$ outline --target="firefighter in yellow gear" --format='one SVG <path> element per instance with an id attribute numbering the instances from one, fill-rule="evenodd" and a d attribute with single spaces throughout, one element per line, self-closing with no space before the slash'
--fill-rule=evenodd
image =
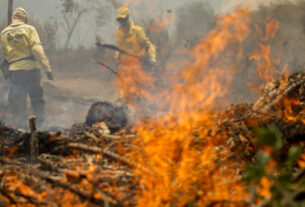
<path id="1" fill-rule="evenodd" d="M 37 119 L 37 126 L 42 127 L 45 120 L 45 102 L 43 98 L 43 90 L 41 86 L 41 73 L 40 68 L 44 68 L 49 80 L 53 80 L 53 73 L 40 41 L 39 35 L 34 27 L 27 24 L 27 12 L 22 8 L 18 8 L 13 12 L 12 19 L 12 23 L 1 32 L 1 39 L 2 49 L 9 66 L 9 78 L 11 85 L 8 96 L 9 105 L 12 116 L 13 124 L 17 127 L 25 127 L 27 122 L 26 111 L 26 98 L 28 94 L 30 96 L 33 112 Z"/>
<path id="2" fill-rule="evenodd" d="M 156 50 L 155 46 L 151 43 L 145 33 L 143 28 L 139 26 L 134 24 L 129 18 L 129 12 L 128 8 L 124 7 L 117 8 L 118 9 L 116 18 L 119 24 L 119 27 L 117 31 L 117 46 L 121 49 L 133 55 L 137 56 L 144 61 L 152 64 L 156 64 Z M 128 56 L 128 55 L 117 52 L 115 58 L 121 61 L 122 65 L 126 61 L 133 59 L 135 57 Z"/>
<path id="3" fill-rule="evenodd" d="M 156 48 L 150 41 L 145 33 L 143 28 L 137 25 L 129 19 L 129 13 L 130 15 L 128 8 L 124 7 L 117 8 L 118 9 L 116 18 L 119 24 L 117 31 L 117 46 L 126 53 L 117 52 L 115 58 L 117 58 L 119 62 L 119 74 L 123 81 L 119 81 L 118 86 L 122 88 L 128 88 L 128 90 L 120 90 L 122 98 L 131 106 L 137 108 L 138 114 L 138 118 L 141 115 L 145 116 L 149 114 L 151 108 L 148 95 L 154 88 L 154 78 L 150 77 L 156 72 L 154 69 L 156 65 Z"/>

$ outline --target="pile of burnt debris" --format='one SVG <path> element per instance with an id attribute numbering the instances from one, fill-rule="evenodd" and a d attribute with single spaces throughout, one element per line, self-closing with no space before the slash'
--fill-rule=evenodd
<path id="1" fill-rule="evenodd" d="M 215 118 L 218 122 L 213 130 L 220 134 L 224 137 L 228 137 L 227 144 L 232 150 L 232 157 L 250 162 L 256 153 L 259 146 L 256 141 L 256 137 L 255 132 L 259 129 L 267 127 L 274 127 L 278 129 L 284 138 L 284 142 L 283 154 L 293 145 L 305 146 L 305 72 L 297 72 L 288 77 L 284 77 L 271 83 L 267 84 L 263 90 L 262 95 L 255 103 L 243 103 L 229 106 L 225 111 L 217 114 Z"/>
<path id="2" fill-rule="evenodd" d="M 35 206 L 58 206 L 63 203 L 72 205 L 85 204 L 91 206 L 134 206 L 136 202 L 136 194 L 140 187 L 137 183 L 137 179 L 133 175 L 132 169 L 142 167 L 127 157 L 134 147 L 140 147 L 132 144 L 135 139 L 140 139 L 137 135 L 131 133 L 127 128 L 127 117 L 123 109 L 106 102 L 99 102 L 92 105 L 86 118 L 86 123 L 76 124 L 70 129 L 55 132 L 49 131 L 39 132 L 32 126 L 30 132 L 14 129 L 1 125 L 0 132 L 0 206 L 31 204 Z M 305 145 L 305 114 L 304 110 L 305 102 L 305 73 L 296 73 L 288 77 L 281 79 L 269 84 L 264 90 L 263 95 L 254 103 L 243 103 L 229 106 L 226 110 L 214 114 L 215 126 L 209 130 L 212 136 L 219 135 L 227 136 L 226 146 L 232 150 L 232 159 L 250 162 L 258 149 L 254 130 L 272 125 L 278 128 L 285 139 L 287 149 L 293 144 Z"/>
<path id="3" fill-rule="evenodd" d="M 31 130 L 27 131 L 20 129 L 15 129 L 1 125 L 0 130 L 0 178 L 1 182 L 0 193 L 0 206 L 32 204 L 36 206 L 60 206 L 60 204 L 69 204 L 72 206 L 85 203 L 91 206 L 131 206 L 135 204 L 134 194 L 137 189 L 133 182 L 134 181 L 131 168 L 138 165 L 125 156 L 131 148 L 131 140 L 137 138 L 132 134 L 128 134 L 124 128 L 127 124 L 127 120 L 123 110 L 107 102 L 100 102 L 92 105 L 90 109 L 85 123 L 80 124 L 76 124 L 70 129 L 64 129 L 54 132 L 50 131 L 36 131 L 34 119 L 30 118 L 29 123 Z"/>

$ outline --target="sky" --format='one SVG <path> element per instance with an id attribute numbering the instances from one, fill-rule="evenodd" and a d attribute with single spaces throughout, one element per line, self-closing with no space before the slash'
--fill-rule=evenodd
<path id="1" fill-rule="evenodd" d="M 103 27 L 99 27 L 96 25 L 94 15 L 92 14 L 83 19 L 78 27 L 72 40 L 72 45 L 76 46 L 81 44 L 89 46 L 93 45 L 97 35 L 103 38 L 107 42 L 112 43 L 114 40 L 114 33 L 117 25 L 115 21 L 115 9 L 109 5 L 107 14 L 110 14 L 109 21 Z M 26 9 L 30 17 L 44 21 L 44 20 L 48 20 L 60 22 L 63 21 L 61 11 L 61 0 L 14 0 L 14 9 L 20 6 Z M 123 0 L 121 3 L 130 8 L 134 16 L 142 15 L 153 16 L 160 15 L 160 13 L 169 9 L 173 11 L 187 2 L 195 1 L 197 0 Z M 262 4 L 267 5 L 275 2 L 279 2 L 284 0 L 206 0 L 213 8 L 216 13 L 223 13 L 232 11 L 237 6 L 247 6 L 253 9 Z M 7 4 L 8 0 L 0 0 L 0 22 L 6 21 Z M 64 41 L 65 37 L 63 30 L 60 25 L 58 33 L 58 39 Z M 105 0 L 96 0 L 100 2 L 108 2 Z M 80 3 L 88 0 L 78 0 Z M 62 45 L 62 42 L 58 43 Z"/>

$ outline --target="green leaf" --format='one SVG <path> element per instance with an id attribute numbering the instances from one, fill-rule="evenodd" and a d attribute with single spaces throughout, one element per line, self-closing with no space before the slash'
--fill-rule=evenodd
<path id="1" fill-rule="evenodd" d="M 270 156 L 263 152 L 264 151 L 259 151 L 256 156 L 256 160 L 255 165 L 250 165 L 246 167 L 245 181 L 247 183 L 256 182 L 256 183 L 260 182 L 261 178 L 265 176 L 266 176 L 265 169 L 265 168 L 268 164 L 270 160 Z"/>
<path id="2" fill-rule="evenodd" d="M 284 185 L 289 185 L 291 182 L 293 175 L 293 174 L 292 170 L 288 169 L 284 170 L 286 169 L 280 169 L 283 171 L 279 172 L 279 174 L 276 179 L 283 185 L 286 186 Z"/>
<path id="3" fill-rule="evenodd" d="M 259 183 L 262 177 L 266 176 L 264 168 L 260 168 L 256 166 L 252 165 L 248 165 L 250 166 L 246 166 L 245 170 L 245 174 L 244 181 L 248 184 L 250 184 L 252 182 Z"/>
<path id="4" fill-rule="evenodd" d="M 276 150 L 278 150 L 282 148 L 283 144 L 283 139 L 281 134 L 278 129 L 277 129 L 274 127 L 267 127 L 269 128 L 260 129 L 262 130 L 257 130 L 256 133 L 258 139 L 258 143 L 262 145 L 264 145 L 272 147 Z"/>
<path id="5" fill-rule="evenodd" d="M 270 156 L 262 151 L 261 150 L 259 151 L 258 152 L 256 156 L 256 166 L 264 169 L 269 163 L 270 159 Z"/>
<path id="6" fill-rule="evenodd" d="M 297 146 L 292 146 L 289 150 L 287 155 L 286 164 L 292 166 L 290 165 L 294 165 L 298 159 L 303 153 L 303 149 Z"/>

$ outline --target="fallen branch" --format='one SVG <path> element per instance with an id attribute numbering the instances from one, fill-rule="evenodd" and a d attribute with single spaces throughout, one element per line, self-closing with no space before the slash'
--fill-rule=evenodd
<path id="1" fill-rule="evenodd" d="M 125 157 L 119 155 L 110 151 L 101 149 L 101 148 L 93 146 L 89 146 L 84 144 L 76 143 L 69 143 L 68 146 L 69 148 L 79 150 L 85 151 L 97 154 L 103 154 L 103 155 L 117 160 L 131 167 L 137 168 L 140 169 L 145 172 L 150 174 L 154 174 L 152 171 Z"/>
<path id="2" fill-rule="evenodd" d="M 95 135 L 88 132 L 86 132 L 83 134 L 87 137 L 92 139 L 96 142 L 101 142 L 101 140 L 95 136 Z"/>
<path id="3" fill-rule="evenodd" d="M 105 194 L 99 190 L 99 192 L 101 196 L 101 198 L 94 198 L 93 195 L 88 195 L 87 193 L 83 192 L 80 191 L 73 188 L 68 184 L 63 183 L 57 180 L 51 179 L 53 178 L 42 176 L 41 174 L 41 177 L 45 179 L 47 181 L 57 186 L 65 189 L 75 194 L 84 199 L 90 200 L 92 202 L 99 205 L 106 205 L 113 204 L 115 205 L 119 203 L 113 199 Z"/>
<path id="4" fill-rule="evenodd" d="M 33 197 L 28 195 L 26 195 L 20 192 L 16 191 L 11 191 L 8 193 L 13 193 L 17 196 L 25 198 L 28 202 L 34 204 L 38 206 L 48 206 L 57 207 L 58 205 L 54 203 L 48 202 L 46 202 L 40 201 Z"/>
<path id="5" fill-rule="evenodd" d="M 85 192 L 81 192 L 80 188 L 73 188 L 71 187 L 71 183 L 64 183 L 59 179 L 55 179 L 51 176 L 47 174 L 42 172 L 38 172 L 30 165 L 28 165 L 14 161 L 8 158 L 0 157 L 0 162 L 7 164 L 14 164 L 20 166 L 16 169 L 20 169 L 24 176 L 31 180 L 34 180 L 38 178 L 51 184 L 56 186 L 67 190 L 83 199 L 88 200 L 98 205 L 104 205 L 106 206 L 110 204 L 115 205 L 119 204 L 118 203 L 118 202 L 101 191 L 100 189 L 94 188 L 93 191 L 98 191 L 100 196 L 100 198 L 96 198 L 94 197 L 94 193 L 90 194 L 89 194 Z M 40 201 L 34 200 L 33 199 L 28 201 L 39 206 L 44 205 L 48 205 L 50 204 L 42 203 L 37 203 Z M 20 193 L 15 194 L 19 196 L 25 197 L 27 196 Z M 33 197 L 27 197 L 27 199 L 31 199 Z M 10 201 L 11 199 L 16 201 L 11 196 Z M 64 172 L 64 169 L 63 171 L 60 172 Z"/>

